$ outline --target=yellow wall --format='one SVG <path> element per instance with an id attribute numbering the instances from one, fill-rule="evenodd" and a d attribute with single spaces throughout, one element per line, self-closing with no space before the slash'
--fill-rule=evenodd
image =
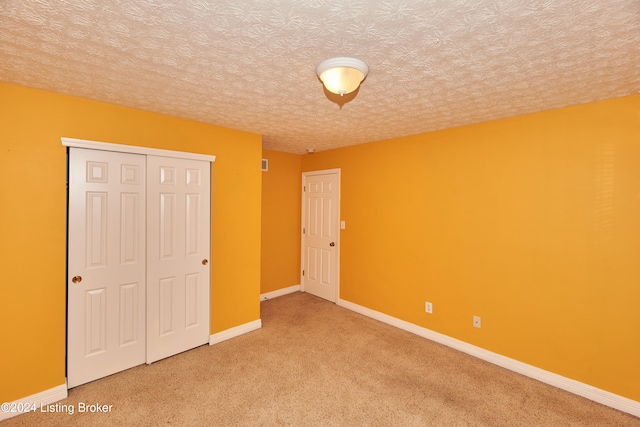
<path id="1" fill-rule="evenodd" d="M 347 222 L 341 236 L 341 298 L 541 368 L 635 400 L 640 401 L 640 197 L 640 96 L 633 96 L 397 139 L 377 142 L 303 156 L 303 171 L 341 167 L 341 219 Z M 482 329 L 472 328 L 472 315 L 482 316 Z M 424 313 L 424 301 L 433 302 L 434 314 Z"/>
<path id="2" fill-rule="evenodd" d="M 300 227 L 301 205 L 301 156 L 269 150 L 263 150 L 263 157 L 269 160 L 269 171 L 263 172 L 262 187 L 262 226 L 261 287 L 261 294 L 300 284 Z"/>
<path id="3" fill-rule="evenodd" d="M 0 83 L 0 290 L 0 401 L 12 401 L 63 384 L 65 379 L 66 199 L 66 149 L 61 144 L 61 136 L 216 155 L 217 159 L 212 168 L 212 192 L 211 333 L 259 319 L 261 174 L 260 170 L 261 136 L 209 125 L 8 84 Z"/>

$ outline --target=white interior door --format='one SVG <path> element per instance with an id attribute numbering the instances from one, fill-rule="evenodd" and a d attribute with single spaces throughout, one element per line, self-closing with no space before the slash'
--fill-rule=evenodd
<path id="1" fill-rule="evenodd" d="M 69 225 L 68 270 L 68 312 L 67 371 L 68 387 L 73 387 L 143 363 L 145 358 L 145 156 L 140 155 L 71 148 L 69 158 Z"/>
<path id="2" fill-rule="evenodd" d="M 208 262 L 210 258 L 210 163 L 205 161 L 177 159 L 167 157 L 147 156 L 147 201 L 148 213 L 147 240 L 148 244 L 147 261 L 147 364 L 209 342 L 210 327 L 209 316 L 210 272 Z"/>
<path id="3" fill-rule="evenodd" d="M 339 266 L 339 189 L 339 170 L 330 170 L 326 171 L 308 172 L 303 174 L 303 210 L 302 265 L 303 273 L 302 280 L 303 290 L 333 302 L 336 302 L 338 296 Z"/>

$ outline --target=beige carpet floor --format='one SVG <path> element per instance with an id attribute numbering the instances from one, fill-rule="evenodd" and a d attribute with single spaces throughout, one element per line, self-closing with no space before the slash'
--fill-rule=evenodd
<path id="1" fill-rule="evenodd" d="M 249 426 L 614 426 L 640 426 L 640 419 L 544 384 L 347 310 L 305 293 L 295 293 L 261 303 L 261 329 L 213 346 L 203 346 L 150 365 L 142 365 L 70 390 L 69 397 L 58 404 L 73 406 L 75 413 L 29 413 L 0 422 L 0 426 Z M 108 413 L 77 413 L 81 403 L 111 405 Z"/>

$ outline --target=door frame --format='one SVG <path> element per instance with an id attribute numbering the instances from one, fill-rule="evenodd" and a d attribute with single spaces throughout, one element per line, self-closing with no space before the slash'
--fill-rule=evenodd
<path id="1" fill-rule="evenodd" d="M 126 145 L 78 139 L 72 138 L 62 137 L 61 140 L 63 146 L 69 147 L 84 148 L 96 150 L 148 155 L 185 159 L 200 160 L 204 160 L 213 163 L 216 159 L 216 155 L 210 155 L 193 153 L 176 151 L 152 148 Z"/>
<path id="2" fill-rule="evenodd" d="M 300 230 L 301 240 L 301 253 L 300 276 L 300 285 L 301 291 L 305 292 L 305 278 L 303 274 L 305 266 L 305 262 L 306 234 L 304 233 L 306 213 L 306 207 L 305 198 L 307 181 L 307 177 L 312 176 L 333 174 L 337 175 L 338 187 L 338 217 L 334 227 L 336 239 L 336 268 L 335 293 L 333 302 L 337 304 L 340 300 L 340 270 L 341 236 L 341 168 L 334 168 L 332 169 L 318 170 L 302 172 L 301 201 L 301 226 Z"/>
<path id="3" fill-rule="evenodd" d="M 82 148 L 94 150 L 145 155 L 176 158 L 181 159 L 207 161 L 211 164 L 215 162 L 216 156 L 212 155 L 184 152 L 144 147 L 95 141 L 64 137 L 61 137 L 61 142 L 63 146 L 70 148 Z M 65 366 L 68 362 L 68 358 L 66 355 L 68 342 L 68 338 L 65 342 Z M 210 308 L 211 303 L 210 298 L 208 302 L 209 308 L 209 330 L 211 314 Z M 67 267 L 69 262 L 68 248 L 65 258 Z M 68 322 L 68 307 L 66 307 L 65 322 Z M 69 273 L 67 270 L 66 277 L 66 282 L 68 287 L 69 279 Z M 210 198 L 210 216 L 209 221 L 211 221 L 211 204 L 212 198 Z M 66 233 L 69 234 L 69 225 L 68 223 Z M 209 282 L 209 292 L 211 288 L 211 279 Z M 210 243 L 209 253 L 211 253 L 211 239 Z M 211 171 L 210 180 L 213 176 L 212 171 Z M 67 218 L 69 214 L 67 205 Z M 64 328 L 68 331 L 68 325 Z M 67 178 L 67 189 L 69 183 Z M 209 331 L 209 337 L 211 336 L 210 329 Z"/>

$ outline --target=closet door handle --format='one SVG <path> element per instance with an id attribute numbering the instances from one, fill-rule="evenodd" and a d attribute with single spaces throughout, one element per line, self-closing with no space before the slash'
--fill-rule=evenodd
<path id="1" fill-rule="evenodd" d="M 72 282 L 75 284 L 77 284 L 81 282 L 82 281 L 82 277 L 80 276 L 75 276 L 72 278 Z"/>
<path id="2" fill-rule="evenodd" d="M 332 247 L 336 246 L 335 245 L 335 242 L 331 242 L 330 245 Z"/>
<path id="3" fill-rule="evenodd" d="M 208 260 L 207 259 L 203 259 L 202 262 L 203 265 L 207 265 L 208 264 Z"/>

